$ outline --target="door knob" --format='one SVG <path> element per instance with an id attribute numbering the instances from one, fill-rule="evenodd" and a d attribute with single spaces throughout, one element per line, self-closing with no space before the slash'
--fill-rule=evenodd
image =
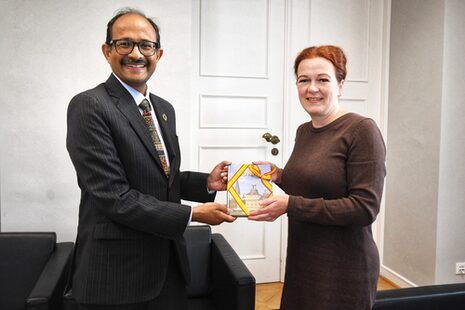
<path id="1" fill-rule="evenodd" d="M 262 137 L 268 142 L 273 143 L 271 144 L 276 144 L 280 142 L 279 136 L 278 138 L 276 135 L 271 135 L 271 134 L 267 132 L 268 133 L 263 134 Z"/>
<path id="2" fill-rule="evenodd" d="M 270 140 L 270 141 L 272 144 L 276 144 L 280 142 L 280 139 L 276 136 L 272 136 Z"/>
<path id="3" fill-rule="evenodd" d="M 268 142 L 270 142 L 272 135 L 269 133 L 267 132 L 263 134 L 262 137 Z"/>

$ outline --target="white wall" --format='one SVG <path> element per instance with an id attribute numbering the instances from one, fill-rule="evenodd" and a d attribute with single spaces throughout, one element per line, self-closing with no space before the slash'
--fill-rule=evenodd
<path id="1" fill-rule="evenodd" d="M 387 169 L 385 221 L 384 265 L 407 277 L 418 284 L 432 282 L 434 278 L 439 161 L 440 113 L 442 90 L 442 79 L 443 3 L 435 0 L 394 1 L 392 3 L 390 70 L 388 120 Z"/>
<path id="2" fill-rule="evenodd" d="M 178 132 L 188 132 L 189 124 L 191 20 L 191 4 L 189 0 L 161 1 L 80 0 L 76 1 L 46 0 L 1 0 L 0 5 L 2 34 L 0 38 L 0 121 L 1 130 L 0 135 L 1 146 L 0 155 L 0 191 L 1 231 L 57 231 L 59 241 L 74 241 L 77 222 L 79 195 L 75 173 L 65 147 L 67 105 L 73 96 L 106 80 L 111 71 L 101 52 L 100 46 L 105 40 L 106 24 L 116 10 L 124 6 L 134 6 L 155 17 L 161 28 L 161 42 L 165 52 L 149 85 L 153 91 L 173 103 L 177 111 Z M 181 138 L 182 155 L 184 162 L 189 156 L 189 143 Z"/>
<path id="3" fill-rule="evenodd" d="M 465 261 L 465 249 L 463 245 L 465 230 L 462 219 L 465 215 L 463 189 L 465 178 L 465 145 L 463 137 L 465 126 L 463 122 L 465 92 L 463 87 L 465 64 L 462 56 L 465 42 L 464 30 L 465 6 L 462 1 L 414 0 L 392 0 L 392 6 L 388 133 L 387 169 L 384 254 L 383 264 L 391 270 L 416 285 L 439 283 L 464 282 L 464 276 L 455 276 L 455 262 Z"/>
<path id="4" fill-rule="evenodd" d="M 465 276 L 458 276 L 454 274 L 455 262 L 465 262 L 465 252 L 464 245 L 465 227 L 464 223 L 465 215 L 465 198 L 464 194 L 465 174 L 465 123 L 464 119 L 465 113 L 465 89 L 463 85 L 465 78 L 465 59 L 462 54 L 465 49 L 465 2 L 461 0 L 447 0 L 445 7 L 443 82 L 442 86 L 443 92 L 441 111 L 441 138 L 440 165 L 438 203 L 436 279 L 436 283 L 465 282 Z"/>

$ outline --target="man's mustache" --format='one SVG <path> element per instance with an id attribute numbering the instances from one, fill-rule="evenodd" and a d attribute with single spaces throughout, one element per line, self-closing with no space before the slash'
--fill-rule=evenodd
<path id="1" fill-rule="evenodd" d="M 121 60 L 121 64 L 124 65 L 130 64 L 147 65 L 148 62 L 144 59 L 143 58 L 135 59 L 130 59 L 129 57 L 125 57 Z"/>

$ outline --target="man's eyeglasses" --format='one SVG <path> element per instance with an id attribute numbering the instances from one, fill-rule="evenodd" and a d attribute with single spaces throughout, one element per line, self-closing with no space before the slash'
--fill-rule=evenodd
<path id="1" fill-rule="evenodd" d="M 159 43 L 146 40 L 142 40 L 138 42 L 126 39 L 121 39 L 115 40 L 110 41 L 109 46 L 114 45 L 117 53 L 121 55 L 127 55 L 131 54 L 136 44 L 139 50 L 142 55 L 147 56 L 153 56 L 156 52 L 159 47 Z"/>

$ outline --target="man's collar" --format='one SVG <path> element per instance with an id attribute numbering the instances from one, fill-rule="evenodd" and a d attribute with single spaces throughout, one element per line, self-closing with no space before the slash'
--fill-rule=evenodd
<path id="1" fill-rule="evenodd" d="M 141 102 L 144 98 L 149 98 L 149 91 L 148 84 L 146 90 L 147 96 L 144 96 L 144 95 L 134 88 L 130 86 L 121 80 L 116 74 L 112 73 L 125 89 L 130 93 L 134 100 L 137 104 Z"/>

